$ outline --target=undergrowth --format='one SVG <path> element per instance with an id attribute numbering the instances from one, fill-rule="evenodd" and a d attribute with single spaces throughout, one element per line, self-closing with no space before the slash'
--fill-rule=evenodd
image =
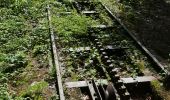
<path id="1" fill-rule="evenodd" d="M 31 0 L 33 1 L 27 0 L 0 0 L 0 15 L 1 13 L 0 20 L 0 76 L 0 100 L 20 100 L 27 99 L 31 98 L 35 100 L 39 100 L 50 99 L 54 94 L 49 88 L 49 82 L 43 81 L 51 77 L 47 74 L 49 73 L 48 66 L 49 40 L 48 25 L 46 13 L 46 9 L 47 5 L 51 2 L 56 2 L 53 0 L 48 1 L 42 0 Z M 45 95 L 40 95 L 43 93 L 48 93 Z M 23 75 L 27 75 L 24 78 Z M 46 92 L 43 92 L 45 88 Z"/>

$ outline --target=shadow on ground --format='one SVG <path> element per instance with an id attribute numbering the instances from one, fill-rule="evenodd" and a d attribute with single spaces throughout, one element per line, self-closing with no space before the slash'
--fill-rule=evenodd
<path id="1" fill-rule="evenodd" d="M 120 3 L 122 3 L 131 7 L 132 7 L 132 10 L 135 15 L 135 16 L 133 20 L 131 18 L 131 21 L 135 27 L 134 28 L 135 32 L 135 36 L 154 54 L 162 63 L 167 63 L 168 57 L 169 59 L 170 47 L 170 0 L 130 0 L 131 1 L 129 4 L 129 0 L 125 0 Z"/>

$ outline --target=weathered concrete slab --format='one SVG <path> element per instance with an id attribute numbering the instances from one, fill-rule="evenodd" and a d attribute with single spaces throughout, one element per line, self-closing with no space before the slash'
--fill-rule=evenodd
<path id="1" fill-rule="evenodd" d="M 134 78 L 130 77 L 131 78 L 120 78 L 120 80 L 124 81 L 122 82 L 126 84 L 135 83 L 141 83 L 150 82 L 154 80 L 156 80 L 156 78 L 152 76 L 141 76 L 143 77 L 138 77 Z M 87 87 L 88 86 L 87 81 L 77 81 L 75 82 L 66 82 L 65 84 L 67 88 L 71 88 L 78 87 L 76 88 L 81 87 Z M 103 84 L 104 85 L 108 85 L 108 81 L 105 79 L 102 79 L 95 81 L 96 85 Z"/>
<path id="2" fill-rule="evenodd" d="M 94 11 L 82 11 L 83 14 L 98 14 L 98 12 Z"/>
<path id="3" fill-rule="evenodd" d="M 76 88 L 81 87 L 87 87 L 88 86 L 87 81 L 77 81 L 75 82 L 66 82 L 65 84 L 67 88 L 71 88 L 78 87 Z M 98 80 L 94 83 L 98 84 L 96 85 L 103 84 L 107 85 L 108 83 L 109 82 L 105 79 L 102 79 Z"/>
<path id="4" fill-rule="evenodd" d="M 143 76 L 143 77 L 129 78 L 120 78 L 123 82 L 124 83 L 126 84 L 131 83 L 141 83 L 150 82 L 154 80 L 156 80 L 156 78 L 152 76 Z"/>

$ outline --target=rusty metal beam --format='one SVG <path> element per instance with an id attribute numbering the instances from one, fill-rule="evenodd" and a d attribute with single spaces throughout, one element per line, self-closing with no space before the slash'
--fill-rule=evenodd
<path id="1" fill-rule="evenodd" d="M 156 80 L 156 78 L 152 76 L 141 76 L 143 77 L 130 78 L 120 78 L 123 82 L 123 83 L 127 84 L 134 83 L 141 83 L 150 82 Z"/>
<path id="2" fill-rule="evenodd" d="M 53 53 L 52 57 L 53 55 L 54 64 L 56 68 L 57 79 L 57 83 L 59 92 L 59 96 L 60 100 L 65 100 L 65 98 L 63 88 L 62 81 L 61 77 L 60 68 L 58 57 L 57 49 L 55 41 L 55 38 L 52 25 L 51 21 L 51 17 L 50 8 L 48 4 L 47 11 L 48 19 L 49 29 L 51 42 L 52 50 L 52 55 Z"/>

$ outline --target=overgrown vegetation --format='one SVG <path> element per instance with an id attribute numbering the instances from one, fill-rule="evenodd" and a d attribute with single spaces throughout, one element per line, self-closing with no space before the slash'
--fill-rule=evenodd
<path id="1" fill-rule="evenodd" d="M 97 25 L 97 22 L 96 22 L 90 18 L 85 16 L 86 15 L 78 15 L 77 12 L 73 11 L 71 12 L 73 13 L 67 16 L 61 16 L 53 17 L 53 21 L 52 21 L 55 28 L 56 26 L 55 30 L 58 34 L 65 37 L 68 37 L 73 36 L 71 37 L 78 36 L 86 36 L 88 35 L 87 32 L 89 26 L 93 25 Z"/>
<path id="2" fill-rule="evenodd" d="M 5 100 L 13 100 L 31 99 L 35 100 L 54 99 L 58 99 L 55 95 L 54 89 L 49 87 L 54 87 L 55 67 L 52 67 L 49 73 L 49 64 L 50 56 L 48 58 L 50 45 L 49 40 L 48 24 L 47 20 L 46 11 L 47 4 L 49 4 L 51 9 L 50 10 L 52 13 L 52 22 L 54 31 L 57 36 L 57 40 L 60 40 L 58 47 L 62 46 L 65 50 L 71 47 L 75 49 L 69 56 L 70 51 L 60 53 L 64 60 L 67 60 L 63 65 L 67 66 L 66 74 L 63 76 L 64 81 L 74 80 L 74 81 L 87 79 L 106 78 L 104 75 L 100 75 L 100 70 L 95 67 L 101 67 L 100 57 L 98 53 L 95 48 L 91 49 L 89 54 L 80 52 L 75 52 L 77 47 L 94 46 L 89 40 L 89 27 L 101 24 L 109 25 L 113 25 L 113 21 L 108 17 L 104 10 L 101 11 L 99 6 L 97 10 L 100 12 L 99 19 L 85 16 L 86 15 L 78 14 L 69 2 L 73 0 L 60 0 L 64 2 L 64 3 L 57 2 L 56 0 L 31 0 L 0 0 L 0 43 L 0 99 Z M 126 78 L 130 76 L 134 77 L 142 75 L 146 68 L 151 66 L 148 62 L 148 60 L 140 51 L 136 50 L 137 48 L 133 46 L 132 47 L 133 43 L 121 35 L 117 35 L 117 33 L 122 33 L 119 31 L 125 31 L 120 29 L 115 29 L 104 33 L 99 30 L 98 34 L 102 34 L 103 36 L 109 34 L 111 41 L 107 36 L 107 40 L 102 40 L 102 43 L 107 43 L 104 45 L 110 45 L 113 40 L 118 42 L 114 45 L 123 47 L 127 45 L 130 49 L 126 50 L 127 57 L 118 57 L 110 56 L 113 58 L 114 66 L 123 68 L 122 72 Z M 114 11 L 119 14 L 123 14 L 124 18 L 129 20 L 132 24 L 136 23 L 136 19 L 134 22 L 134 17 L 133 10 L 130 5 L 140 4 L 144 0 L 137 1 L 133 0 L 127 1 L 107 0 L 103 0 L 108 3 L 109 3 Z M 153 82 L 152 84 L 155 89 L 162 94 L 161 85 L 157 82 Z M 95 65 L 96 58 L 98 62 L 99 60 L 100 65 Z M 126 14 L 122 13 L 127 11 L 131 11 Z M 70 13 L 63 13 L 68 11 Z M 110 36 L 111 32 L 113 36 Z M 63 48 L 59 49 L 63 50 Z M 67 78 L 70 77 L 71 79 Z"/>
<path id="3" fill-rule="evenodd" d="M 88 36 L 87 32 L 89 27 L 94 25 L 98 25 L 96 24 L 100 23 L 96 21 L 91 18 L 84 15 L 80 15 L 77 13 L 78 12 L 72 9 L 69 9 L 67 6 L 65 10 L 63 10 L 65 11 L 61 10 L 56 13 L 55 9 L 52 9 L 53 15 L 52 21 L 55 28 L 54 29 L 55 33 L 60 36 L 65 38 L 65 40 L 70 39 L 71 39 L 79 37 Z M 68 12 L 67 11 L 71 12 L 68 14 L 67 14 L 63 12 Z M 63 6 L 59 7 L 62 9 Z"/>
<path id="4" fill-rule="evenodd" d="M 50 80 L 49 71 L 48 72 L 49 67 L 48 63 L 49 43 L 48 25 L 47 21 L 46 12 L 46 7 L 49 2 L 56 2 L 53 0 L 48 1 L 42 0 L 31 0 L 33 1 L 27 0 L 0 0 L 0 15 L 1 13 L 0 20 L 0 62 L 0 99 L 3 100 L 14 100 L 12 99 L 18 100 L 26 98 L 31 98 L 35 100 L 49 99 L 54 96 L 54 90 L 49 88 L 50 83 L 44 81 Z M 34 82 L 38 82 L 37 83 L 33 85 Z M 47 95 L 41 95 L 45 93 Z"/>
<path id="5" fill-rule="evenodd" d="M 158 99 L 169 100 L 170 96 L 170 95 L 169 91 L 164 88 L 162 83 L 157 80 L 156 80 L 152 82 L 151 83 L 152 88 L 153 86 L 153 91 L 157 93 L 161 98 Z"/>

